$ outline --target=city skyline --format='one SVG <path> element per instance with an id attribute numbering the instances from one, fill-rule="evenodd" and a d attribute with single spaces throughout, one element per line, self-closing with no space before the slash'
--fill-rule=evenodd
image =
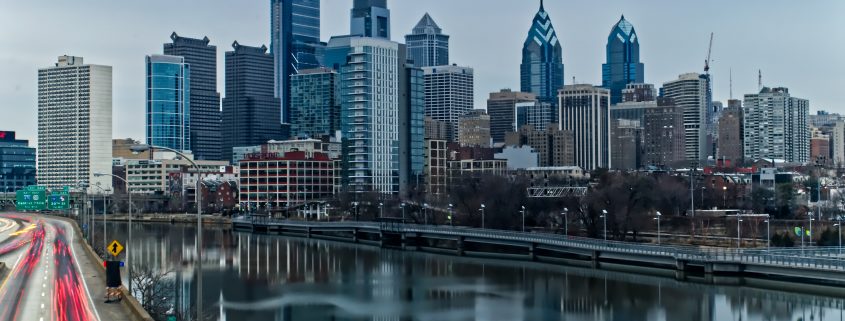
<path id="1" fill-rule="evenodd" d="M 813 101 L 812 110 L 845 111 L 834 97 L 845 63 L 833 58 L 845 48 L 841 42 L 824 41 L 822 37 L 845 30 L 844 23 L 832 15 L 844 4 L 836 1 L 819 1 L 792 8 L 787 1 L 732 4 L 722 1 L 699 7 L 664 1 L 660 11 L 639 7 L 631 1 L 616 1 L 594 9 L 585 0 L 572 3 L 548 2 L 544 4 L 552 19 L 563 47 L 563 58 L 566 65 L 565 82 L 600 84 L 606 35 L 622 14 L 635 25 L 641 38 L 641 60 L 649 69 L 645 81 L 659 86 L 683 73 L 702 71 L 710 31 L 715 32 L 713 74 L 715 100 L 728 100 L 729 70 L 733 70 L 734 98 L 757 91 L 757 69 L 763 69 L 763 86 L 789 87 L 795 95 Z M 188 37 L 201 38 L 207 36 L 218 49 L 218 74 L 223 77 L 222 49 L 235 40 L 254 45 L 270 45 L 269 25 L 270 9 L 264 1 L 238 5 L 212 0 L 198 16 L 189 19 L 177 14 L 185 4 L 170 4 L 172 13 L 162 11 L 166 2 L 153 1 L 142 4 L 115 4 L 104 2 L 81 6 L 59 3 L 54 10 L 43 12 L 33 3 L 3 3 L 0 17 L 4 28 L 29 31 L 9 36 L 0 54 L 7 77 L 0 78 L 0 96 L 4 97 L 12 116 L 0 124 L 3 129 L 18 131 L 20 138 L 36 142 L 37 70 L 64 54 L 86 57 L 86 63 L 114 66 L 114 137 L 144 138 L 144 123 L 135 121 L 144 114 L 144 55 L 158 51 L 173 31 Z M 489 93 L 504 88 L 519 89 L 520 48 L 540 1 L 496 1 L 497 5 L 468 1 L 457 3 L 434 0 L 423 3 L 387 2 L 392 15 L 391 38 L 399 42 L 427 11 L 451 38 L 451 62 L 475 68 L 478 78 L 474 100 L 477 108 L 482 108 Z M 321 40 L 326 42 L 330 36 L 348 34 L 351 1 L 323 1 Z M 51 37 L 78 10 L 105 14 L 99 22 L 77 27 L 77 32 Z M 771 41 L 773 37 L 790 40 L 790 47 Z M 208 23 L 224 19 L 237 20 L 237 24 Z M 482 18 L 465 18 L 469 9 Z M 780 19 L 798 23 L 763 23 Z M 503 19 L 513 22 L 506 24 L 491 23 Z M 222 81 L 218 81 L 218 92 L 224 92 Z M 759 24 L 751 15 L 762 17 Z M 483 54 L 492 50 L 499 55 Z M 715 16 L 725 16 L 722 22 Z M 37 42 L 31 39 L 50 39 Z"/>

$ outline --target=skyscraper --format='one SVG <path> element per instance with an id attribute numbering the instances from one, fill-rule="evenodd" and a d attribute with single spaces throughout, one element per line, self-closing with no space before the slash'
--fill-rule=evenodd
<path id="1" fill-rule="evenodd" d="M 384 39 L 363 37 L 354 36 L 340 36 L 331 38 L 326 49 L 326 65 L 339 71 L 341 82 L 340 86 L 341 106 L 341 124 L 343 153 L 342 172 L 342 184 L 354 192 L 376 191 L 387 194 L 399 194 L 400 184 L 400 164 L 404 159 L 400 158 L 401 137 L 406 135 L 400 127 L 403 113 L 408 111 L 407 102 L 400 97 L 408 97 L 409 83 L 401 79 L 407 75 L 405 69 L 406 48 L 401 44 Z M 420 117 L 419 135 L 422 140 L 423 123 Z M 410 117 L 405 117 L 405 121 L 410 124 Z"/>
<path id="2" fill-rule="evenodd" d="M 446 140 L 453 142 L 457 140 L 457 127 L 460 117 L 470 112 L 474 107 L 474 72 L 472 68 L 449 65 L 445 66 L 427 67 L 422 68 L 424 74 L 425 94 L 425 115 L 435 120 L 447 123 L 450 130 Z"/>
<path id="3" fill-rule="evenodd" d="M 86 182 L 90 185 L 89 192 L 96 186 L 106 189 L 112 189 L 112 177 L 96 177 L 93 173 L 112 173 L 112 66 L 86 65 L 81 57 L 59 56 L 57 65 L 38 70 L 38 152 L 37 180 L 39 184 L 52 188 L 60 188 L 66 186 L 75 186 L 80 182 Z"/>
<path id="4" fill-rule="evenodd" d="M 16 139 L 14 131 L 0 131 L 0 192 L 11 193 L 36 183 L 36 149 L 29 146 L 29 141 Z"/>
<path id="5" fill-rule="evenodd" d="M 146 56 L 146 140 L 147 144 L 166 147 L 182 151 L 189 151 L 191 147 L 190 124 L 190 66 L 186 64 L 183 57 L 163 55 Z"/>
<path id="6" fill-rule="evenodd" d="M 556 105 L 558 91 L 564 85 L 564 66 L 562 56 L 562 48 L 549 16 L 544 8 L 541 0 L 540 8 L 533 21 L 522 51 L 521 76 L 521 91 L 535 94 L 541 102 L 546 102 Z"/>
<path id="7" fill-rule="evenodd" d="M 351 30 L 350 34 L 366 37 L 381 38 L 390 40 L 390 12 L 387 8 L 387 0 L 354 0 L 353 7 L 351 11 Z"/>
<path id="8" fill-rule="evenodd" d="M 210 41 L 207 37 L 200 39 L 182 37 L 173 32 L 170 37 L 172 42 L 163 44 L 163 53 L 167 55 L 184 57 L 184 61 L 190 68 L 190 83 L 187 89 L 189 106 L 188 110 L 190 126 L 190 149 L 194 155 L 195 159 L 204 160 L 221 160 L 221 122 L 220 95 L 217 91 L 217 50 L 216 46 L 209 45 Z"/>
<path id="9" fill-rule="evenodd" d="M 728 107 L 722 111 L 718 124 L 719 131 L 718 150 L 719 160 L 724 160 L 730 163 L 725 166 L 736 166 L 742 162 L 743 158 L 743 132 L 742 100 L 728 100 Z"/>
<path id="10" fill-rule="evenodd" d="M 622 92 L 628 84 L 637 83 L 644 83 L 644 65 L 640 63 L 638 38 L 633 26 L 623 16 L 612 29 L 608 37 L 606 48 L 606 63 L 602 65 L 602 83 L 604 88 L 610 89 L 611 93 L 611 104 L 615 104 L 622 101 Z"/>
<path id="11" fill-rule="evenodd" d="M 744 98 L 743 116 L 744 140 L 743 139 L 745 160 L 774 159 L 781 159 L 789 162 L 804 163 L 809 161 L 810 151 L 809 145 L 811 137 L 808 123 L 809 107 L 809 100 L 791 97 L 787 88 L 769 88 L 765 87 L 757 94 L 747 94 Z"/>
<path id="12" fill-rule="evenodd" d="M 498 92 L 490 93 L 487 103 L 487 112 L 490 118 L 490 132 L 494 143 L 504 142 L 506 133 L 515 131 L 515 110 L 516 104 L 524 102 L 534 102 L 536 99 L 536 95 L 532 93 L 514 92 L 509 89 L 503 89 Z"/>
<path id="13" fill-rule="evenodd" d="M 642 166 L 669 167 L 684 167 L 688 166 L 684 153 L 684 136 L 683 109 L 676 106 L 672 99 L 660 97 L 657 100 L 655 108 L 649 108 L 645 109 L 643 117 L 643 149 Z"/>
<path id="14" fill-rule="evenodd" d="M 414 60 L 414 65 L 418 67 L 441 66 L 449 64 L 449 36 L 442 33 L 442 30 L 433 20 L 427 12 L 413 29 L 411 34 L 405 36 L 405 41 L 407 46 L 409 59 Z"/>
<path id="15" fill-rule="evenodd" d="M 517 132 L 522 126 L 531 125 L 536 131 L 545 131 L 550 124 L 555 124 L 559 121 L 555 117 L 556 114 L 553 110 L 553 105 L 547 103 L 534 101 L 536 102 L 527 102 L 517 103 L 515 106 L 515 115 L 514 128 Z"/>
<path id="16" fill-rule="evenodd" d="M 274 96 L 274 77 L 273 68 L 274 64 L 273 55 L 267 52 L 267 46 L 257 47 L 244 46 L 234 41 L 233 50 L 225 53 L 225 61 L 226 73 L 225 77 L 226 95 L 223 101 L 223 157 L 227 160 L 232 159 L 232 147 L 261 145 L 270 140 L 287 139 L 281 135 L 282 127 L 278 120 L 280 114 L 279 99 Z"/>
<path id="17" fill-rule="evenodd" d="M 560 92 L 560 122 L 562 130 L 571 131 L 574 137 L 574 165 L 580 167 L 587 172 L 599 168 L 611 168 L 609 96 L 609 90 L 591 85 L 566 85 Z"/>
<path id="18" fill-rule="evenodd" d="M 709 76 L 695 73 L 681 74 L 678 79 L 664 83 L 662 92 L 664 97 L 673 99 L 676 106 L 682 109 L 684 120 L 684 153 L 686 160 L 696 162 L 707 159 L 713 153 L 708 147 L 707 132 L 709 109 L 712 103 L 709 87 Z"/>
<path id="19" fill-rule="evenodd" d="M 303 69 L 297 74 L 291 76 L 291 135 L 299 137 L 321 138 L 334 135 L 336 131 L 340 129 L 340 96 L 339 88 L 340 80 L 337 72 L 329 68 Z"/>
<path id="20" fill-rule="evenodd" d="M 286 124 L 290 123 L 290 76 L 297 73 L 301 70 L 317 68 L 322 65 L 322 56 L 325 45 L 320 42 L 320 0 L 271 0 L 271 45 L 270 52 L 274 57 L 275 96 L 280 99 L 281 123 Z"/>

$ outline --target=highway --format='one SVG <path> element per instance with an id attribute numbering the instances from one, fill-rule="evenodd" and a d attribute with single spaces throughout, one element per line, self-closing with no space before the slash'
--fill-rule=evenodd
<path id="1" fill-rule="evenodd" d="M 97 307 L 102 301 L 100 297 L 105 289 L 89 289 L 86 283 L 86 278 L 80 266 L 76 250 L 73 242 L 77 236 L 70 223 L 60 219 L 40 216 L 17 214 L 0 214 L 0 260 L 6 263 L 9 269 L 0 286 L 0 321 L 23 320 L 85 321 L 94 320 L 101 320 Z M 97 305 L 94 300 L 100 301 Z"/>

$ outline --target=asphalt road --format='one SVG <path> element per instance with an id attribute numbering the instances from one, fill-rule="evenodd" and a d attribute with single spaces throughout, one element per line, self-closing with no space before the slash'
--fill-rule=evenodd
<path id="1" fill-rule="evenodd" d="M 0 282 L 0 321 L 23 320 L 87 321 L 92 320 L 101 320 L 94 300 L 100 297 L 92 297 L 91 292 L 101 294 L 102 289 L 89 289 L 79 264 L 73 244 L 75 231 L 68 222 L 53 218 L 15 214 L 0 214 L 0 257 L 0 261 L 6 262 L 10 270 L 6 278 Z M 17 226 L 1 231 L 10 221 Z"/>

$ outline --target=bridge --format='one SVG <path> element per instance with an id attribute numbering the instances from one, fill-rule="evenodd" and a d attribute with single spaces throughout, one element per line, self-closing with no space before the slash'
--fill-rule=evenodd
<path id="1" fill-rule="evenodd" d="M 845 256 L 838 247 L 831 247 L 780 249 L 745 249 L 655 245 L 601 240 L 544 233 L 526 233 L 510 231 L 459 227 L 407 224 L 387 222 L 305 222 L 258 218 L 239 217 L 232 220 L 234 230 L 272 234 L 291 235 L 381 246 L 393 246 L 412 251 L 423 251 L 461 256 L 486 257 L 534 261 L 596 267 L 621 267 L 630 266 L 674 270 L 678 279 L 684 279 L 692 275 L 701 275 L 708 279 L 714 276 L 745 276 L 824 285 L 845 285 Z"/>

